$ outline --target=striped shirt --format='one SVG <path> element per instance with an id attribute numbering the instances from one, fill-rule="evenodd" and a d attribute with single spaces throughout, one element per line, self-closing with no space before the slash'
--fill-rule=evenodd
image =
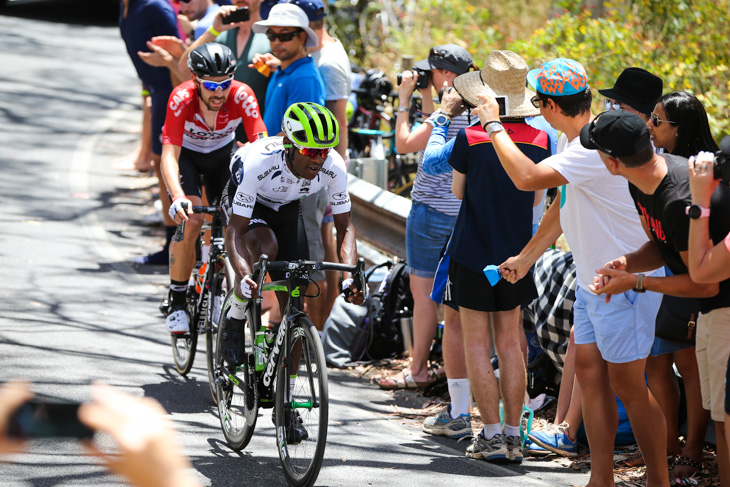
<path id="1" fill-rule="evenodd" d="M 429 175 L 424 172 L 422 166 L 423 155 L 424 151 L 419 152 L 418 161 L 418 169 L 411 193 L 411 199 L 427 205 L 436 210 L 451 216 L 458 216 L 461 201 L 454 196 L 451 190 L 452 182 L 452 172 L 436 175 Z M 468 123 L 466 114 L 462 114 L 454 118 L 449 126 L 447 140 L 454 138 L 461 129 L 467 127 Z"/>

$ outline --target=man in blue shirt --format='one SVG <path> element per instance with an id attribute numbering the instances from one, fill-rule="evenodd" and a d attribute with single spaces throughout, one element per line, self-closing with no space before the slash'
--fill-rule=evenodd
<path id="1" fill-rule="evenodd" d="M 271 10 L 267 20 L 254 23 L 253 33 L 265 33 L 270 41 L 272 54 L 281 63 L 272 76 L 267 89 L 265 105 L 264 121 L 270 135 L 281 134 L 281 123 L 286 109 L 295 102 L 314 102 L 324 106 L 325 90 L 321 76 L 312 58 L 307 55 L 306 48 L 317 45 L 318 39 L 314 31 L 310 28 L 307 14 L 299 7 L 292 4 L 277 4 Z"/>

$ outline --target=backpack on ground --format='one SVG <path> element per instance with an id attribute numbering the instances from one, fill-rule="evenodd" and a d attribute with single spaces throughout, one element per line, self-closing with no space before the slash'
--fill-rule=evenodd
<path id="1" fill-rule="evenodd" d="M 367 312 L 359 331 L 350 348 L 351 355 L 354 361 L 369 360 L 376 360 L 393 357 L 403 352 L 404 344 L 400 326 L 400 319 L 412 317 L 413 299 L 410 289 L 409 278 L 404 261 L 396 263 L 389 261 L 370 270 L 373 271 L 382 266 L 388 267 L 389 271 L 381 282 L 376 291 L 371 295 L 366 303 Z"/>

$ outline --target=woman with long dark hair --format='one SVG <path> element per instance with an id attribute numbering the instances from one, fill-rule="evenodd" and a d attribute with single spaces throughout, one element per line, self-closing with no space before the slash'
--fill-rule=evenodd
<path id="1" fill-rule="evenodd" d="M 681 344 L 656 337 L 646 367 L 649 386 L 663 410 L 667 421 L 668 454 L 679 455 L 670 471 L 670 478 L 685 477 L 700 471 L 702 467 L 702 449 L 710 413 L 703 408 L 699 372 L 694 344 Z M 718 151 L 718 146 L 712 137 L 706 112 L 701 102 L 692 94 L 685 92 L 672 92 L 661 97 L 655 106 L 647 125 L 654 145 L 668 153 L 688 158 L 702 151 Z M 677 417 L 679 404 L 679 391 L 672 367 L 673 362 L 683 378 L 687 400 L 687 435 L 684 447 L 680 446 Z"/>

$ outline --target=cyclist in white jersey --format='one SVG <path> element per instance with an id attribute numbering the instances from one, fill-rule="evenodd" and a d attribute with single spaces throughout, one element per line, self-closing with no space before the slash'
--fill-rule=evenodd
<path id="1" fill-rule="evenodd" d="M 331 112 L 323 106 L 313 103 L 295 103 L 288 108 L 282 122 L 283 137 L 271 137 L 257 141 L 238 150 L 234 156 L 231 165 L 232 180 L 228 188 L 228 197 L 224 199 L 230 218 L 226 235 L 226 245 L 229 257 L 236 274 L 235 297 L 228 316 L 224 322 L 221 348 L 224 359 L 231 364 L 239 364 L 241 359 L 243 322 L 245 303 L 256 289 L 256 284 L 251 277 L 251 263 L 257 261 L 261 254 L 267 254 L 271 260 L 295 260 L 308 258 L 308 247 L 300 215 L 299 200 L 327 188 L 333 211 L 337 237 L 337 249 L 340 263 L 355 265 L 357 260 L 356 237 L 350 214 L 350 199 L 347 190 L 347 176 L 344 161 L 337 152 L 330 150 L 338 144 L 338 124 Z M 356 288 L 349 273 L 345 273 L 342 287 L 350 289 L 354 294 L 347 299 L 354 304 L 363 304 L 364 298 L 363 291 Z M 272 279 L 279 279 L 275 272 Z"/>

